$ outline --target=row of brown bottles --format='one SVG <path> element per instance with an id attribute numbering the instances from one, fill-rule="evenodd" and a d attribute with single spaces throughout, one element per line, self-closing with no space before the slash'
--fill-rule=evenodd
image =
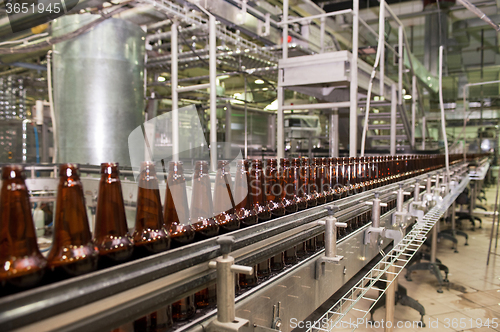
<path id="1" fill-rule="evenodd" d="M 253 160 L 251 170 L 249 161 L 243 160 L 238 161 L 233 191 L 228 162 L 219 161 L 216 179 L 213 205 L 207 161 L 196 162 L 193 180 L 192 203 L 189 210 L 182 162 L 170 162 L 165 203 L 163 212 L 158 183 L 153 162 L 142 163 L 139 181 L 135 231 L 130 235 L 127 225 L 117 163 L 102 163 L 94 237 L 90 232 L 82 186 L 79 178 L 77 165 L 65 164 L 60 166 L 53 245 L 46 261 L 37 248 L 28 195 L 20 166 L 5 166 L 2 171 L 3 182 L 1 207 L 2 211 L 0 264 L 4 267 L 0 272 L 0 281 L 20 286 L 30 286 L 38 282 L 46 265 L 53 270 L 60 270 L 69 275 L 77 275 L 95 270 L 98 256 L 104 261 L 117 262 L 126 261 L 131 257 L 134 250 L 141 255 L 160 252 L 169 249 L 171 239 L 174 246 L 178 246 L 233 230 L 310 207 L 365 190 L 374 188 L 432 170 L 444 165 L 444 156 L 432 155 L 408 155 L 404 156 L 376 156 L 352 158 L 307 158 L 281 159 L 279 166 L 276 159 L 269 159 L 264 167 L 263 160 Z M 279 267 L 314 245 L 306 243 L 268 262 L 264 262 L 259 270 L 264 276 L 272 267 Z M 461 155 L 453 155 L 450 159 L 452 163 L 460 161 Z M 321 245 L 322 240 L 320 236 L 317 240 Z"/>

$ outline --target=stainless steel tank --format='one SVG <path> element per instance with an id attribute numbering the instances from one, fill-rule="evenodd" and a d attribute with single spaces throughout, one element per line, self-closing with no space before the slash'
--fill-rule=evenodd
<path id="1" fill-rule="evenodd" d="M 54 45 L 53 64 L 54 103 L 58 133 L 59 150 L 56 162 L 75 162 L 85 164 L 97 164 L 108 161 L 118 162 L 122 165 L 130 165 L 128 145 L 128 135 L 143 122 L 144 99 L 143 94 L 144 77 L 145 33 L 140 27 L 124 20 L 109 18 L 89 31 L 74 39 Z M 66 15 L 54 21 L 53 28 L 53 35 L 58 36 L 73 31 L 99 17 L 95 15 L 85 14 L 83 15 Z"/>

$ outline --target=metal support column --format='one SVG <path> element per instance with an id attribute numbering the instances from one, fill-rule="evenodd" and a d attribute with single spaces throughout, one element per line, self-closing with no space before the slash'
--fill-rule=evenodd
<path id="1" fill-rule="evenodd" d="M 171 28 L 171 88 L 172 110 L 172 161 L 179 161 L 179 124 L 178 101 L 178 94 L 177 90 L 178 84 L 178 23 L 176 19 L 174 19 Z"/>
<path id="2" fill-rule="evenodd" d="M 385 1 L 381 1 L 379 9 L 379 42 L 378 46 L 381 47 L 380 52 L 380 60 L 379 64 L 380 68 L 379 77 L 379 94 L 382 98 L 384 96 L 384 92 L 385 84 L 384 85 L 385 77 Z"/>
<path id="3" fill-rule="evenodd" d="M 358 110 L 358 51 L 359 17 L 359 0 L 353 0 L 353 11 L 352 50 L 352 56 L 350 64 L 350 101 L 349 126 L 349 157 L 356 157 L 357 151 L 357 130 L 358 120 L 357 116 Z"/>
<path id="4" fill-rule="evenodd" d="M 287 59 L 288 57 L 288 16 L 289 4 L 289 0 L 283 0 L 283 36 L 282 45 L 283 59 Z"/>
<path id="5" fill-rule="evenodd" d="M 325 26 L 326 18 L 323 16 L 322 18 L 321 16 L 320 34 L 320 53 L 324 53 L 325 47 L 324 42 L 325 44 Z"/>
<path id="6" fill-rule="evenodd" d="M 386 276 L 388 282 L 393 281 L 387 289 L 386 292 L 386 300 L 385 298 L 386 311 L 385 320 L 386 322 L 384 332 L 392 332 L 394 325 L 395 297 L 396 287 L 396 283 L 394 274 L 396 270 L 394 266 L 388 268 Z M 388 324 L 389 321 L 393 324 Z"/>
<path id="7" fill-rule="evenodd" d="M 247 100 L 247 77 L 245 74 L 244 79 L 244 99 L 245 103 L 244 108 L 244 156 L 246 160 L 248 157 L 248 121 Z"/>
<path id="8" fill-rule="evenodd" d="M 283 75 L 282 70 L 280 70 L 278 80 L 278 84 L 277 99 L 278 103 L 277 118 L 277 158 L 284 158 L 285 153 L 284 132 L 284 112 L 283 108 L 284 96 L 284 88 L 280 85 L 283 81 Z M 283 50 L 283 59 L 287 59 L 288 55 L 288 13 L 289 1 L 285 0 L 283 2 L 283 40 L 282 44 Z"/>
<path id="9" fill-rule="evenodd" d="M 278 80 L 277 99 L 278 103 L 277 118 L 277 158 L 284 158 L 285 143 L 284 142 L 284 112 L 283 108 L 284 98 L 284 89 L 281 85 L 283 78 L 283 74 L 281 69 L 278 75 Z"/>
<path id="10" fill-rule="evenodd" d="M 216 50 L 216 21 L 214 16 L 210 14 L 209 19 L 209 66 L 210 88 L 210 153 L 211 169 L 214 173 L 217 169 L 217 102 L 216 79 L 216 61 L 217 57 Z"/>
<path id="11" fill-rule="evenodd" d="M 411 118 L 411 144 L 414 148 L 415 146 L 415 138 L 416 118 L 417 96 L 418 95 L 417 90 L 417 79 L 415 75 L 413 75 L 412 78 L 412 97 Z"/>
<path id="12" fill-rule="evenodd" d="M 425 131 L 426 125 L 426 118 L 424 115 L 422 118 L 422 150 L 425 150 L 426 133 L 426 129 Z"/>
<path id="13" fill-rule="evenodd" d="M 225 153 L 224 159 L 230 160 L 231 156 L 231 149 L 232 135 L 231 124 L 232 120 L 231 115 L 232 117 L 232 111 L 231 104 L 227 103 L 225 107 L 225 148 L 224 155 Z"/>
<path id="14" fill-rule="evenodd" d="M 395 156 L 396 152 L 396 131 L 397 109 L 397 97 L 396 86 L 394 83 L 391 88 L 391 106 L 390 135 L 390 154 Z"/>
<path id="15" fill-rule="evenodd" d="M 330 156 L 333 157 L 338 157 L 339 151 L 339 130 L 338 132 L 339 119 L 338 110 L 334 110 L 330 115 L 330 129 L 329 136 L 330 140 L 329 144 Z"/>
<path id="16" fill-rule="evenodd" d="M 398 105 L 402 106 L 403 102 L 403 73 L 404 57 L 403 34 L 403 30 L 404 28 L 401 24 L 398 29 L 398 60 L 399 58 L 398 65 Z M 402 112 L 402 108 L 400 108 L 401 110 Z"/>

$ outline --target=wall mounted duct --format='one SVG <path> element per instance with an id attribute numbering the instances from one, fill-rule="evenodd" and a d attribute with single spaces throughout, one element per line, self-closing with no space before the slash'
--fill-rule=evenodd
<path id="1" fill-rule="evenodd" d="M 122 165 L 130 165 L 128 145 L 128 136 L 143 120 L 144 101 L 143 96 L 145 40 L 145 34 L 140 27 L 124 20 L 110 18 L 86 33 L 72 40 L 55 45 L 53 57 L 54 79 L 54 100 L 58 131 L 59 153 L 57 161 L 96 164 L 109 161 L 118 162 Z M 85 14 L 83 15 L 67 15 L 54 21 L 53 26 L 53 34 L 57 36 L 74 30 L 101 16 Z"/>

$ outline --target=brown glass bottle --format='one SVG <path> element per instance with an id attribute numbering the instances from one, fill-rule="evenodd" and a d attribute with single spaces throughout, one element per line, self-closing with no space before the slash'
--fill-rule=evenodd
<path id="1" fill-rule="evenodd" d="M 358 160 L 356 177 L 357 187 L 358 187 L 357 192 L 360 193 L 366 190 L 365 177 L 366 171 L 365 173 L 366 168 L 366 164 L 365 157 L 358 157 L 357 160 Z"/>
<path id="2" fill-rule="evenodd" d="M 305 186 L 306 190 L 307 199 L 308 207 L 312 207 L 317 206 L 318 202 L 316 192 L 315 193 L 316 184 L 314 174 L 311 168 L 310 162 L 309 158 L 304 157 L 303 159 L 302 157 L 301 176 L 304 180 L 303 185 Z"/>
<path id="3" fill-rule="evenodd" d="M 267 259 L 257 264 L 257 276 L 260 278 L 266 277 L 270 275 L 271 271 L 271 259 Z"/>
<path id="4" fill-rule="evenodd" d="M 195 295 L 193 294 L 176 302 L 172 304 L 172 316 L 175 321 L 184 321 L 193 317 L 196 312 L 195 301 Z"/>
<path id="5" fill-rule="evenodd" d="M 254 210 L 259 222 L 266 221 L 271 219 L 271 213 L 267 205 L 267 201 L 265 189 L 265 184 L 264 173 L 262 167 L 262 160 L 254 160 L 250 178 L 251 178 L 250 184 L 253 207 Z"/>
<path id="6" fill-rule="evenodd" d="M 14 165 L 10 165 L 2 167 L 2 186 L 0 200 L 0 267 L 0 282 L 2 286 L 6 283 L 19 287 L 30 287 L 35 285 L 40 281 L 43 276 L 47 262 L 40 252 L 37 244 L 37 240 L 34 223 L 32 218 L 28 192 L 24 179 L 22 166 Z"/>
<path id="7" fill-rule="evenodd" d="M 118 163 L 103 163 L 101 166 L 101 177 L 99 187 L 94 236 L 94 240 L 99 250 L 100 258 L 115 262 L 125 261 L 131 257 L 134 247 L 133 240 L 128 231 L 128 229 L 120 180 L 119 175 Z"/>
<path id="8" fill-rule="evenodd" d="M 172 310 L 171 305 L 169 305 L 151 313 L 138 319 L 133 322 L 133 332 L 152 332 L 167 331 L 173 324 L 172 314 Z"/>
<path id="9" fill-rule="evenodd" d="M 265 183 L 266 193 L 267 205 L 273 216 L 278 217 L 285 215 L 285 207 L 282 201 L 283 186 L 280 180 L 279 175 L 278 169 L 277 160 L 273 158 L 274 159 L 268 159 L 267 162 L 265 172 Z"/>
<path id="10" fill-rule="evenodd" d="M 279 271 L 283 269 L 285 265 L 285 253 L 283 252 L 280 253 L 272 257 L 270 260 L 271 267 L 271 271 Z"/>
<path id="11" fill-rule="evenodd" d="M 230 232 L 240 228 L 240 222 L 235 213 L 235 203 L 232 192 L 231 183 L 231 177 L 229 167 L 229 163 L 226 161 L 218 161 L 218 169 L 215 182 L 214 197 L 214 209 L 215 219 L 220 228 L 220 232 Z"/>
<path id="12" fill-rule="evenodd" d="M 83 189 L 78 173 L 78 165 L 74 164 L 62 164 L 59 168 L 59 182 L 57 194 L 57 200 L 54 224 L 54 231 L 52 247 L 48 255 L 48 267 L 55 271 L 72 276 L 78 275 L 90 272 L 97 268 L 97 261 L 99 254 L 98 249 L 93 241 L 89 226 Z"/>
<path id="13" fill-rule="evenodd" d="M 290 166 L 290 159 L 281 158 L 280 163 L 281 165 L 280 178 L 282 185 L 282 201 L 284 206 L 287 213 L 293 213 L 298 211 L 298 204 L 299 200 L 296 194 L 295 186 L 296 187 L 294 174 Z M 298 171 L 297 173 L 297 179 L 298 177 Z"/>
<path id="14" fill-rule="evenodd" d="M 310 188 L 309 194 L 316 196 L 317 205 L 324 204 L 326 201 L 325 194 L 320 190 L 324 182 L 324 174 L 322 169 L 321 158 L 312 158 L 310 161 L 310 169 L 309 178 L 310 184 L 309 188 Z"/>
<path id="15" fill-rule="evenodd" d="M 321 161 L 322 161 L 322 165 L 324 176 L 324 182 L 321 188 L 325 196 L 326 200 L 326 202 L 330 202 L 334 200 L 334 195 L 333 190 L 331 186 L 331 178 L 332 174 L 331 161 L 332 158 L 322 158 Z"/>
<path id="16" fill-rule="evenodd" d="M 195 166 L 193 180 L 192 194 L 190 216 L 191 224 L 195 231 L 199 240 L 215 236 L 219 234 L 219 226 L 214 218 L 213 210 L 211 186 L 209 174 L 209 169 L 208 162 L 204 161 L 196 161 Z"/>
<path id="17" fill-rule="evenodd" d="M 330 185 L 333 195 L 334 200 L 340 199 L 342 196 L 343 189 L 342 185 L 341 172 L 341 167 L 340 158 L 331 158 L 330 164 L 331 170 L 331 180 Z"/>
<path id="18" fill-rule="evenodd" d="M 235 210 L 236 215 L 240 221 L 241 226 L 249 226 L 253 225 L 257 223 L 257 216 L 255 211 L 253 207 L 253 204 L 251 192 L 249 166 L 248 167 L 249 162 L 245 160 L 237 160 L 237 168 L 235 178 L 234 198 L 236 203 Z"/>
<path id="19" fill-rule="evenodd" d="M 196 293 L 195 294 L 195 299 L 196 307 L 199 308 L 204 308 L 216 304 L 216 285 L 215 283 L 210 285 L 206 288 Z"/>
<path id="20" fill-rule="evenodd" d="M 138 190 L 136 216 L 135 227 L 133 234 L 134 244 L 136 249 L 139 254 L 156 253 L 170 249 L 170 240 L 168 232 L 165 228 L 158 181 L 155 170 L 154 163 L 150 161 L 141 162 L 141 170 L 138 181 Z"/>
<path id="21" fill-rule="evenodd" d="M 258 277 L 257 275 L 258 267 L 257 265 L 253 267 L 253 273 L 252 275 L 240 274 L 238 276 L 239 282 L 239 286 L 242 288 L 246 288 L 256 286 L 258 283 Z"/>
<path id="22" fill-rule="evenodd" d="M 172 242 L 172 246 L 175 247 L 193 242 L 195 237 L 195 232 L 189 221 L 189 210 L 187 198 L 186 183 L 182 162 L 169 162 L 169 173 L 167 179 L 166 194 L 165 198 L 164 215 L 165 228 L 169 233 Z"/>
<path id="23" fill-rule="evenodd" d="M 326 172 L 325 168 L 323 164 L 322 158 L 313 158 L 311 165 L 311 168 L 315 182 L 315 188 L 317 196 L 317 200 L 318 204 L 322 204 L 326 203 L 326 193 L 322 190 L 325 184 L 326 178 Z"/>
<path id="24" fill-rule="evenodd" d="M 342 187 L 342 192 L 341 197 L 344 198 L 348 196 L 349 194 L 349 181 L 350 177 L 349 172 L 349 161 L 347 157 L 341 157 L 343 158 L 339 158 L 340 163 L 339 168 L 340 172 L 340 176 Z"/>
<path id="25" fill-rule="evenodd" d="M 302 162 L 300 158 L 295 158 L 291 160 L 290 171 L 290 175 L 293 179 L 294 192 L 297 199 L 297 204 L 298 210 L 302 210 L 308 208 L 307 201 L 307 184 L 308 182 L 306 176 L 302 172 Z"/>

